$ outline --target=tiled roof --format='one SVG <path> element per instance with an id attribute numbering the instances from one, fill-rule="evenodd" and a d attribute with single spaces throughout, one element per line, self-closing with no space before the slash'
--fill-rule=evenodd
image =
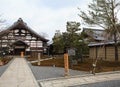
<path id="1" fill-rule="evenodd" d="M 15 28 L 19 27 L 27 29 L 27 30 L 37 37 L 41 39 L 41 40 L 47 42 L 48 41 L 50 41 L 41 36 L 30 28 L 31 27 L 28 27 L 26 23 L 20 18 L 19 17 L 18 21 L 13 24 L 13 25 L 6 29 L 0 32 L 0 36 L 4 35 L 9 33 L 9 31 Z"/>
<path id="2" fill-rule="evenodd" d="M 89 47 L 96 46 L 107 45 L 111 45 L 115 43 L 112 41 L 108 41 L 110 42 L 104 42 L 96 43 L 92 42 L 88 44 Z"/>
<path id="3" fill-rule="evenodd" d="M 105 37 L 103 37 L 104 30 L 102 29 L 97 29 L 87 28 L 83 28 L 83 32 L 85 32 L 95 40 L 100 41 L 106 40 L 105 39 Z"/>

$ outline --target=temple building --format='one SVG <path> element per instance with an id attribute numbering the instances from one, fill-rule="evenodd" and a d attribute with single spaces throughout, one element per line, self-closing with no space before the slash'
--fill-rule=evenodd
<path id="1" fill-rule="evenodd" d="M 41 36 L 35 32 L 30 28 L 27 25 L 20 17 L 18 20 L 18 21 L 13 24 L 13 25 L 6 29 L 0 32 L 0 53 L 6 52 L 7 53 L 8 51 L 8 54 L 15 55 L 20 55 L 22 51 L 24 54 L 25 55 L 35 55 L 37 53 L 42 52 L 43 54 L 44 50 L 46 50 L 48 40 Z"/>

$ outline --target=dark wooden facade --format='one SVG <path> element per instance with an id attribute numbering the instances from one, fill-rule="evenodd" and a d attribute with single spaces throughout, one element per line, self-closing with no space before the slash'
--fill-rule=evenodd
<path id="1" fill-rule="evenodd" d="M 44 49 L 46 49 L 48 40 L 41 36 L 35 32 L 30 28 L 27 25 L 20 17 L 17 22 L 16 22 L 11 26 L 5 30 L 1 31 L 0 34 L 0 53 L 7 52 L 9 53 L 7 54 L 16 55 L 20 55 L 21 52 L 24 52 L 25 55 L 29 55 L 32 54 L 36 55 L 33 53 L 43 52 Z"/>

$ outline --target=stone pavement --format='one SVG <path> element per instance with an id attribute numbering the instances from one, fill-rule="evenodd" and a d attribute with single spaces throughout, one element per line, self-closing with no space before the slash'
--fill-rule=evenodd
<path id="1" fill-rule="evenodd" d="M 63 69 L 62 69 L 55 67 L 38 67 L 29 65 L 31 66 L 31 67 L 31 69 L 30 69 L 25 59 L 23 58 L 15 58 L 6 70 L 2 75 L 0 78 L 0 87 L 39 87 L 40 84 L 40 87 L 120 87 L 120 71 L 111 72 L 103 73 L 96 74 L 95 76 L 91 74 L 87 74 L 83 72 L 77 72 L 73 71 L 71 72 L 76 74 L 75 75 L 78 73 L 81 75 L 65 77 L 60 77 L 63 76 Z M 33 75 L 34 72 L 35 75 L 36 75 L 36 79 L 35 78 Z M 108 86 L 109 83 L 111 83 L 111 86 Z M 99 86 L 95 84 L 100 84 L 100 86 Z M 33 72 L 32 74 L 32 72 L 31 70 L 32 68 Z M 39 82 L 39 86 L 38 84 Z M 37 82 L 36 80 L 37 79 Z M 114 84 L 116 85 L 113 85 Z"/>
<path id="2" fill-rule="evenodd" d="M 40 87 L 85 87 L 83 86 L 80 85 L 88 84 L 88 86 L 84 86 L 86 87 L 89 87 L 89 86 L 89 84 L 94 83 L 103 82 L 107 81 L 118 80 L 119 82 L 120 78 L 120 71 L 116 72 L 118 71 L 114 72 L 110 72 L 97 74 L 95 76 L 91 74 L 85 75 L 76 76 L 70 77 L 58 78 L 50 79 L 42 81 L 39 81 L 39 84 L 42 86 Z M 119 87 L 117 86 L 113 86 L 114 87 Z M 102 86 L 100 87 L 104 87 L 106 86 Z M 111 87 L 111 86 L 107 86 L 107 87 Z M 90 87 L 93 87 L 91 85 Z"/>
<path id="3" fill-rule="evenodd" d="M 120 87 L 120 80 L 111 80 L 109 81 L 100 82 L 94 83 L 86 84 L 74 86 L 69 86 L 72 87 Z"/>
<path id="4" fill-rule="evenodd" d="M 6 70 L 2 75 L 0 78 L 0 87 L 39 87 L 39 86 L 35 78 L 32 73 L 32 72 L 27 63 L 25 59 L 23 58 L 15 58 L 8 68 Z"/>
<path id="5" fill-rule="evenodd" d="M 5 71 L 11 63 L 13 60 L 13 58 L 11 61 L 3 66 L 0 66 L 0 78 L 1 76 Z"/>

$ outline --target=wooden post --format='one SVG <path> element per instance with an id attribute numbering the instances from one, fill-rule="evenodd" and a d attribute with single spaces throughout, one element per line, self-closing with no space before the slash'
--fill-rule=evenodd
<path id="1" fill-rule="evenodd" d="M 25 57 L 24 56 L 24 52 L 21 52 L 21 58 Z"/>
<path id="2" fill-rule="evenodd" d="M 42 64 L 40 63 L 41 57 L 41 53 L 38 53 L 38 65 Z"/>
<path id="3" fill-rule="evenodd" d="M 66 54 L 68 53 L 64 54 L 64 64 L 65 74 L 63 75 L 68 76 L 69 74 L 69 63 L 68 58 L 68 54 Z"/>

